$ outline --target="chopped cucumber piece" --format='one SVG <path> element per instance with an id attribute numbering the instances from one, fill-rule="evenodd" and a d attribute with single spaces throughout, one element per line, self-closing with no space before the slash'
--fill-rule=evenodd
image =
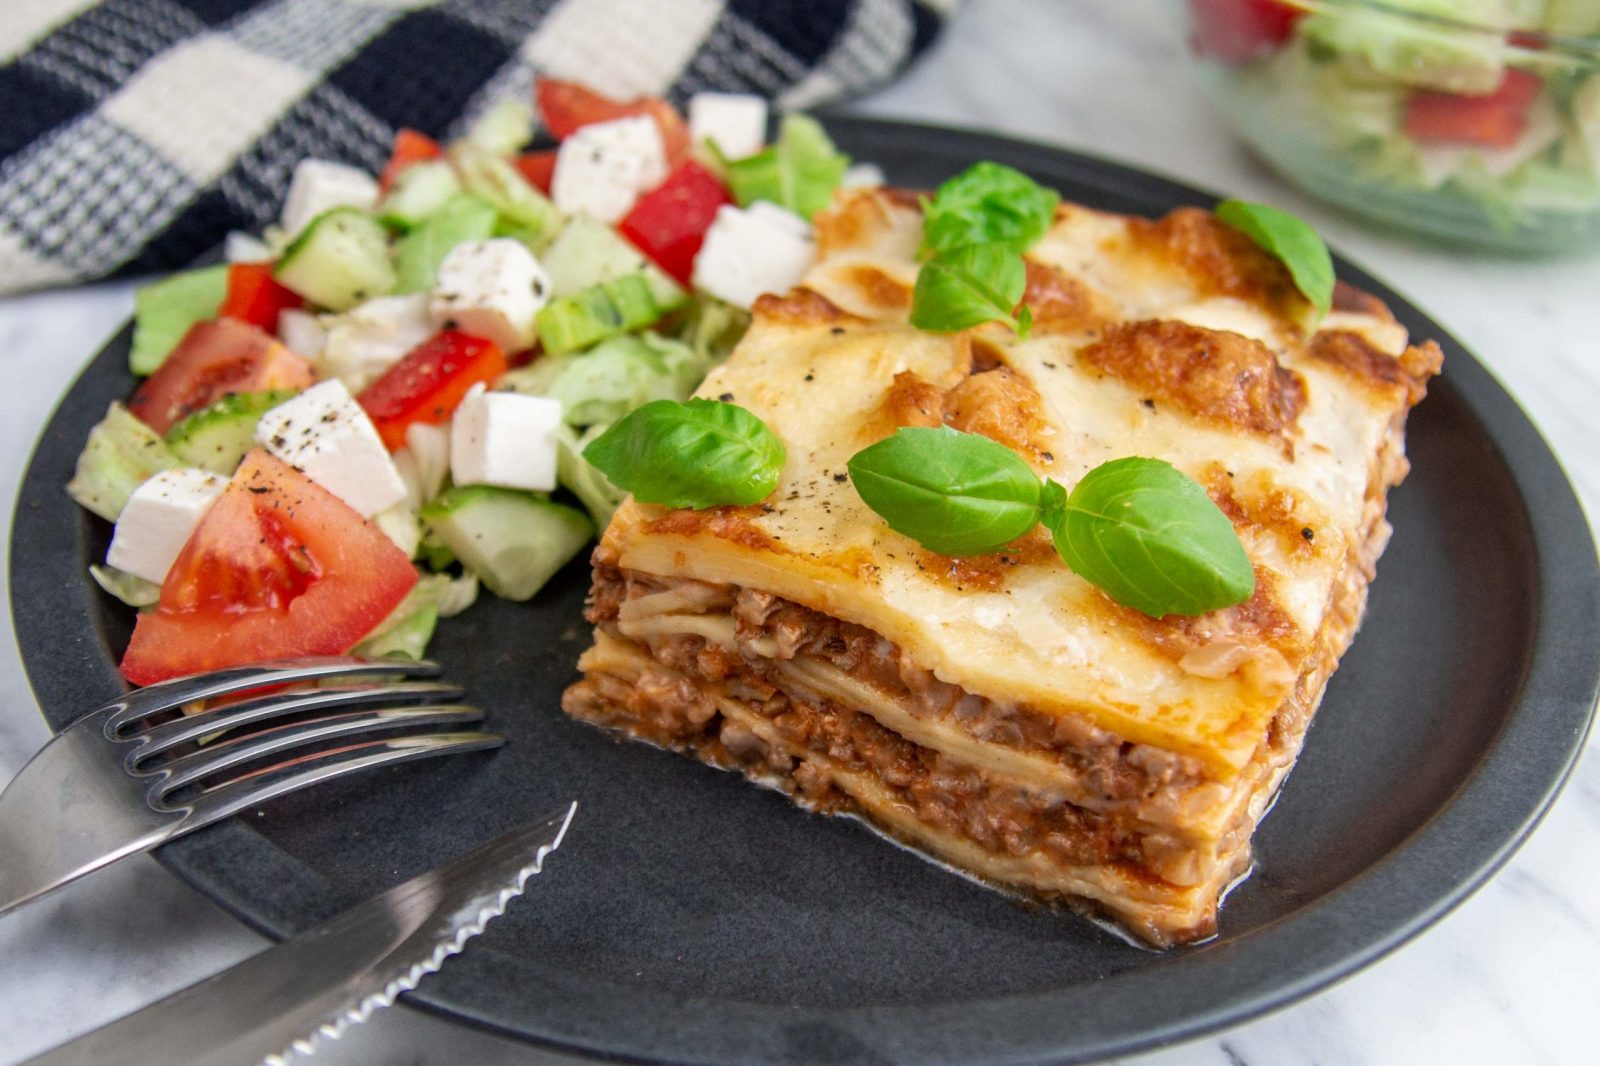
<path id="1" fill-rule="evenodd" d="M 408 558 L 416 558 L 420 547 L 422 532 L 419 518 L 405 501 L 373 516 L 371 520 Z"/>
<path id="2" fill-rule="evenodd" d="M 679 303 L 660 303 L 644 274 L 636 273 L 591 286 L 571 296 L 553 300 L 537 314 L 536 324 L 545 352 L 556 354 L 586 348 L 608 337 L 650 325 Z"/>
<path id="3" fill-rule="evenodd" d="M 437 572 L 446 570 L 458 561 L 454 553 L 439 540 L 425 524 L 417 556 L 428 568 Z"/>
<path id="4" fill-rule="evenodd" d="M 91 430 L 84 451 L 79 455 L 75 474 L 67 486 L 67 492 L 79 504 L 109 521 L 115 521 L 134 490 L 148 478 L 161 471 L 183 465 L 158 434 L 119 403 L 113 402 L 108 410 L 106 417 Z"/>
<path id="5" fill-rule="evenodd" d="M 539 258 L 551 279 L 551 294 L 556 298 L 575 295 L 584 289 L 635 274 L 643 274 L 653 296 L 664 311 L 681 306 L 687 299 L 687 292 L 611 227 L 589 216 L 579 214 L 570 220 Z"/>
<path id="6" fill-rule="evenodd" d="M 517 153 L 531 141 L 534 133 L 534 116 L 531 108 L 522 101 L 508 97 L 500 100 L 485 111 L 473 121 L 464 140 L 473 147 L 493 156 L 508 156 Z"/>
<path id="7" fill-rule="evenodd" d="M 440 159 L 412 164 L 404 169 L 379 207 L 380 218 L 386 224 L 408 232 L 435 212 L 461 190 L 461 185 L 449 163 Z"/>
<path id="8" fill-rule="evenodd" d="M 580 438 L 570 427 L 563 425 L 557 430 L 557 475 L 560 485 L 578 497 L 588 511 L 597 528 L 605 528 L 626 494 L 611 483 L 607 477 L 582 456 L 583 449 L 609 427 L 599 424 L 590 427 Z"/>
<path id="9" fill-rule="evenodd" d="M 344 311 L 372 297 L 389 293 L 395 287 L 396 273 L 390 261 L 386 230 L 372 214 L 353 207 L 337 207 L 316 216 L 285 250 L 274 272 L 278 281 L 310 302 L 334 311 Z"/>
<path id="10" fill-rule="evenodd" d="M 184 418 L 168 431 L 165 441 L 182 463 L 230 476 L 243 457 L 254 445 L 254 432 L 261 415 L 294 395 L 292 391 L 229 393 L 213 404 Z"/>
<path id="11" fill-rule="evenodd" d="M 527 243 L 537 252 L 545 247 L 561 225 L 562 215 L 552 202 L 527 181 L 509 161 L 462 143 L 452 149 L 451 156 L 466 190 L 492 205 L 501 217 L 503 235 L 513 235 Z"/>
<path id="12" fill-rule="evenodd" d="M 130 370 L 137 375 L 151 375 L 157 370 L 193 324 L 215 317 L 226 293 L 228 266 L 223 264 L 176 274 L 138 289 L 135 295 L 135 325 L 129 359 Z"/>
<path id="13" fill-rule="evenodd" d="M 450 199 L 398 242 L 395 248 L 396 292 L 404 294 L 426 292 L 432 289 L 440 265 L 451 250 L 460 243 L 485 239 L 493 235 L 496 219 L 495 207 L 474 196 L 459 194 Z"/>
<path id="14" fill-rule="evenodd" d="M 831 203 L 833 193 L 850 164 L 850 158 L 837 151 L 821 125 L 809 116 L 792 112 L 781 121 L 777 142 L 754 155 L 726 163 L 726 173 L 731 192 L 741 208 L 757 200 L 767 200 L 781 205 L 808 220 Z"/>
<path id="15" fill-rule="evenodd" d="M 453 487 L 424 509 L 422 516 L 429 529 L 494 593 L 509 600 L 528 600 L 559 570 L 578 554 L 595 530 L 591 522 L 581 511 L 552 502 L 538 494 L 478 485 Z"/>
<path id="16" fill-rule="evenodd" d="M 710 366 L 715 366 L 726 360 L 749 327 L 752 316 L 748 310 L 697 292 L 678 333 L 678 338 L 685 343 Z"/>
<path id="17" fill-rule="evenodd" d="M 159 602 L 161 586 L 132 574 L 108 565 L 90 565 L 89 570 L 92 578 L 103 590 L 128 606 L 136 608 L 151 606 Z"/>

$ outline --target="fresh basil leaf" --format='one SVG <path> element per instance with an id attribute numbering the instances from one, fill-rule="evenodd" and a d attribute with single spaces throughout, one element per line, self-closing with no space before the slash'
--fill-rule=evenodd
<path id="1" fill-rule="evenodd" d="M 833 193 L 851 162 L 849 156 L 839 153 L 817 120 L 801 114 L 788 114 L 782 121 L 777 142 L 754 155 L 726 163 L 727 182 L 734 197 L 741 208 L 758 199 L 777 203 L 808 220 L 831 204 Z"/>
<path id="2" fill-rule="evenodd" d="M 1163 460 L 1131 457 L 1106 462 L 1088 473 L 1065 497 L 1048 492 L 1042 520 L 1051 529 L 1058 554 L 1073 571 L 1105 592 L 1113 599 L 1153 617 L 1200 614 L 1242 603 L 1253 595 L 1255 584 L 1253 567 L 1232 525 L 1199 484 Z"/>
<path id="3" fill-rule="evenodd" d="M 744 408 L 728 403 L 693 398 L 684 403 L 667 400 L 652 401 L 628 414 L 584 448 L 583 456 L 615 485 L 643 502 L 698 509 L 724 505 L 747 505 L 759 502 L 774 491 L 787 456 L 785 446 L 762 420 Z"/>
<path id="4" fill-rule="evenodd" d="M 1024 337 L 1032 316 L 1026 309 L 1024 318 L 1012 316 L 1026 289 L 1026 269 L 1019 253 L 1002 241 L 961 246 L 940 253 L 921 267 L 915 284 L 910 321 L 916 327 L 937 332 L 954 332 L 996 320 L 1004 323 Z"/>
<path id="5" fill-rule="evenodd" d="M 1019 454 L 988 438 L 950 428 L 905 428 L 854 455 L 846 466 L 860 498 L 892 528 L 934 551 L 953 557 L 995 552 L 1033 528 L 1039 522 L 1041 482 Z"/>
<path id="6" fill-rule="evenodd" d="M 962 245 L 991 242 L 1006 243 L 1020 254 L 1036 242 L 1051 226 L 1060 197 L 1057 191 L 1039 185 L 1018 170 L 993 162 L 980 162 L 940 185 L 931 201 L 924 202 L 924 253 L 940 253 Z"/>
<path id="7" fill-rule="evenodd" d="M 1313 228 L 1296 216 L 1268 205 L 1228 199 L 1217 206 L 1215 213 L 1219 220 L 1249 237 L 1264 250 L 1279 259 L 1289 271 L 1297 288 L 1316 309 L 1319 319 L 1330 311 L 1335 277 L 1331 256 L 1325 244 Z"/>

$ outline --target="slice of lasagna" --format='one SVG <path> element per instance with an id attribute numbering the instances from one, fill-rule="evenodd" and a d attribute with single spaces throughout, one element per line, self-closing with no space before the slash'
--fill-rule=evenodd
<path id="1" fill-rule="evenodd" d="M 819 259 L 796 291 L 760 300 L 748 335 L 699 392 L 756 412 L 788 446 L 780 487 L 762 506 L 690 511 L 626 502 L 596 549 L 590 609 L 597 636 L 563 705 L 568 713 L 775 785 L 817 811 L 857 813 L 897 838 L 986 881 L 1105 915 L 1157 946 L 1211 936 L 1221 894 L 1250 867 L 1250 836 L 1292 763 L 1327 683 L 1360 620 L 1375 563 L 1386 542 L 1385 491 L 1404 476 L 1403 422 L 1442 360 L 1436 344 L 1414 345 L 1380 301 L 1341 285 L 1332 312 L 1307 336 L 1307 307 L 1282 265 L 1205 212 L 1184 208 L 1156 222 L 1062 204 L 1052 229 L 1026 256 L 1033 334 L 1021 341 L 999 325 L 946 335 L 907 325 L 922 222 L 915 198 L 892 190 L 852 191 L 817 223 Z M 1242 605 L 1196 617 L 1151 618 L 1118 604 L 1065 567 L 1042 527 L 992 556 L 945 558 L 892 531 L 860 499 L 845 473 L 849 457 L 901 427 L 946 425 L 994 438 L 1067 487 L 1104 461 L 1134 454 L 1167 460 L 1198 481 L 1232 521 L 1256 569 L 1256 593 Z"/>

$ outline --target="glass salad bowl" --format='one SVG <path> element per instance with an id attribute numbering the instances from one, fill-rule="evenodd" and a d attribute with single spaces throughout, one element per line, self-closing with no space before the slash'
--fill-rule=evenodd
<path id="1" fill-rule="evenodd" d="M 1489 248 L 1522 253 L 1548 253 L 1600 246 L 1600 0 L 1186 0 L 1191 42 L 1208 91 L 1248 144 L 1288 178 L 1314 195 L 1387 224 Z"/>

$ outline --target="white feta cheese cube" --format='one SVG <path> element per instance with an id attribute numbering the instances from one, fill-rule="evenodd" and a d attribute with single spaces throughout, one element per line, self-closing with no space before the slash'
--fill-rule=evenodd
<path id="1" fill-rule="evenodd" d="M 320 159 L 304 159 L 294 169 L 280 218 L 281 227 L 290 238 L 296 235 L 317 216 L 333 208 L 348 206 L 369 210 L 375 208 L 380 192 L 378 182 L 373 176 L 353 166 Z"/>
<path id="2" fill-rule="evenodd" d="M 407 502 L 412 509 L 418 510 L 442 491 L 444 482 L 449 473 L 449 424 L 434 424 L 414 422 L 407 427 L 404 445 L 392 453 L 392 458 L 407 488 Z"/>
<path id="3" fill-rule="evenodd" d="M 273 260 L 275 256 L 270 246 L 262 240 L 251 234 L 238 231 L 232 231 L 226 234 L 224 242 L 224 256 L 228 263 L 258 263 Z"/>
<path id="4" fill-rule="evenodd" d="M 728 205 L 721 206 L 694 263 L 694 285 L 711 295 L 749 309 L 761 293 L 784 293 L 796 284 L 812 263 L 815 248 L 803 219 L 775 205 L 758 202 L 746 210 Z"/>
<path id="5" fill-rule="evenodd" d="M 340 379 L 353 391 L 358 392 L 384 373 L 404 356 L 437 332 L 429 310 L 429 296 L 423 292 L 409 295 L 376 297 L 338 315 L 323 316 L 321 323 L 326 332 L 325 344 L 315 358 L 324 375 Z"/>
<path id="6" fill-rule="evenodd" d="M 766 100 L 758 95 L 711 92 L 700 92 L 691 96 L 688 105 L 689 128 L 692 144 L 699 145 L 708 139 L 714 141 L 719 151 L 731 159 L 740 159 L 758 153 L 765 146 L 768 109 Z"/>
<path id="7" fill-rule="evenodd" d="M 226 486 L 226 479 L 208 471 L 192 468 L 177 468 L 163 471 L 146 480 L 132 493 L 117 520 L 107 559 L 109 565 L 160 585 L 197 525 Z"/>
<path id="8" fill-rule="evenodd" d="M 560 144 L 552 180 L 552 197 L 557 207 L 568 213 L 583 213 L 612 224 L 621 219 L 631 209 L 639 194 L 659 184 L 667 175 L 665 151 L 656 121 L 647 116 L 634 116 L 582 127 Z"/>
<path id="9" fill-rule="evenodd" d="M 878 187 L 886 184 L 886 177 L 881 168 L 875 164 L 869 163 L 859 163 L 851 166 L 846 170 L 841 179 L 841 186 L 847 188 L 872 187 Z"/>
<path id="10" fill-rule="evenodd" d="M 442 328 L 455 329 L 493 342 L 507 355 L 531 348 L 536 338 L 535 317 L 548 300 L 551 286 L 548 274 L 523 242 L 507 237 L 461 243 L 449 252 L 439 267 L 430 305 L 433 322 Z"/>
<path id="11" fill-rule="evenodd" d="M 407 498 L 406 487 L 370 419 L 341 381 L 323 381 L 264 413 L 256 428 L 255 441 L 276 457 L 297 468 L 368 519 Z"/>
<path id="12" fill-rule="evenodd" d="M 321 357 L 327 342 L 327 332 L 316 314 L 297 308 L 288 308 L 279 312 L 277 327 L 278 338 L 292 351 L 309 360 L 315 361 Z"/>
<path id="13" fill-rule="evenodd" d="M 509 392 L 486 392 L 481 384 L 474 387 L 456 409 L 451 426 L 450 461 L 452 478 L 456 484 L 482 484 L 514 489 L 549 491 L 556 487 L 557 431 L 561 424 L 561 405 L 558 400 Z"/>
<path id="14" fill-rule="evenodd" d="M 327 160 L 305 159 L 298 163 L 293 172 L 281 216 L 281 226 L 291 236 L 297 234 L 316 216 L 335 207 L 351 206 L 370 211 L 376 204 L 379 194 L 379 185 L 374 177 L 355 167 Z"/>

